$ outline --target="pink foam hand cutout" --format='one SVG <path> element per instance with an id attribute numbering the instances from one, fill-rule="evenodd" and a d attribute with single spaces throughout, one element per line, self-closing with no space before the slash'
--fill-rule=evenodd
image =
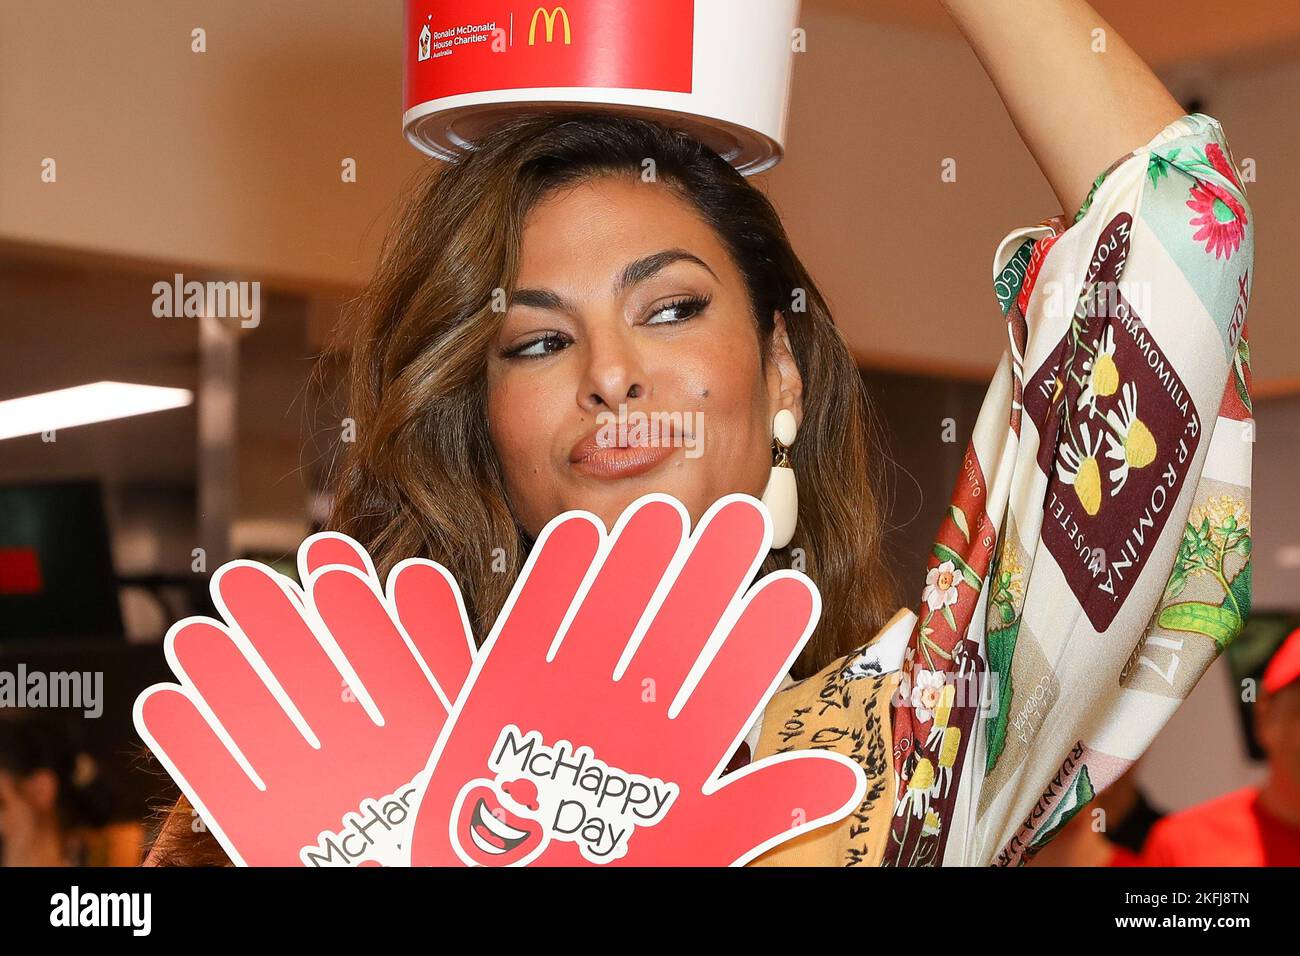
<path id="1" fill-rule="evenodd" d="M 431 749 L 470 668 L 473 646 L 458 587 L 446 570 L 429 561 L 410 559 L 392 569 L 385 594 L 367 552 L 345 536 L 327 533 L 307 538 L 297 555 L 302 586 L 264 566 L 242 560 L 225 565 L 213 576 L 212 593 L 223 620 L 192 618 L 178 622 L 165 637 L 165 653 L 179 683 L 150 686 L 136 700 L 134 716 L 137 729 L 236 865 L 343 866 L 399 863 L 413 823 L 412 808 Z"/>
<path id="2" fill-rule="evenodd" d="M 413 558 L 392 569 L 385 593 L 366 551 L 342 535 L 316 535 L 299 549 L 300 586 L 262 565 L 234 561 L 215 574 L 212 591 L 223 620 L 190 618 L 171 628 L 164 647 L 179 684 L 154 685 L 139 696 L 135 712 L 137 728 L 235 862 L 242 865 L 547 864 L 605 863 L 681 865 L 741 864 L 780 842 L 847 814 L 860 800 L 866 782 L 855 764 L 837 755 L 813 752 L 775 756 L 722 777 L 722 768 L 808 639 L 819 615 L 819 595 L 805 576 L 781 571 L 750 586 L 771 541 L 770 517 L 756 500 L 738 495 L 717 502 L 688 539 L 686 510 L 675 499 L 655 494 L 632 505 L 608 536 L 596 518 L 580 511 L 559 517 L 544 530 L 476 665 L 460 592 L 444 568 Z"/>
<path id="3" fill-rule="evenodd" d="M 492 633 L 482 647 L 431 758 L 426 788 L 419 798 L 409 860 L 413 865 L 733 865 L 747 862 L 773 846 L 848 814 L 862 799 L 866 780 L 856 764 L 840 755 L 814 751 L 776 755 L 722 777 L 723 768 L 807 641 L 820 614 L 820 597 L 809 579 L 793 570 L 772 573 L 750 587 L 771 542 L 771 519 L 758 501 L 735 494 L 716 503 L 689 538 L 686 510 L 672 497 L 653 494 L 631 505 L 608 535 L 595 517 L 580 511 L 562 515 L 544 528 Z"/>

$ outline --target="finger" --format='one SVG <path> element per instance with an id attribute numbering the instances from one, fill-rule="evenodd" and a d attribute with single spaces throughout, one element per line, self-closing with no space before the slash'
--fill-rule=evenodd
<path id="1" fill-rule="evenodd" d="M 628 676 L 643 688 L 648 680 L 665 701 L 673 699 L 707 644 L 726 608 L 740 598 L 765 556 L 765 516 L 752 504 L 742 498 L 720 503 L 706 515 L 695 535 L 686 560 L 639 645 L 632 649 L 631 661 L 620 677 Z"/>
<path id="2" fill-rule="evenodd" d="M 448 711 L 458 697 L 472 664 L 475 646 L 459 588 L 448 571 L 435 563 L 420 559 L 410 559 L 399 564 L 390 576 L 388 592 L 403 627 L 445 698 Z"/>
<path id="3" fill-rule="evenodd" d="M 722 786 L 706 798 L 711 819 L 728 821 L 712 833 L 714 858 L 718 865 L 734 865 L 746 863 L 773 847 L 806 832 L 841 820 L 860 805 L 867 784 L 862 770 L 844 755 L 806 751 L 770 757 L 724 778 Z"/>
<path id="4" fill-rule="evenodd" d="M 170 634 L 168 655 L 177 674 L 189 683 L 207 705 L 263 782 L 270 786 L 285 778 L 278 768 L 284 768 L 286 755 L 310 746 L 241 650 L 226 632 L 214 623 L 199 621 L 183 625 Z"/>
<path id="5" fill-rule="evenodd" d="M 318 742 L 336 736 L 350 735 L 374 726 L 365 710 L 348 694 L 343 675 L 307 622 L 306 610 L 293 599 L 291 590 L 272 572 L 258 564 L 236 562 L 217 571 L 213 594 L 235 633 L 242 634 L 269 671 L 268 682 L 273 689 L 282 689 L 286 708 L 301 715 L 309 739 Z"/>
<path id="6" fill-rule="evenodd" d="M 586 594 L 581 597 L 577 612 L 553 657 L 566 659 L 566 667 L 579 668 L 593 680 L 610 681 L 642 616 L 683 543 L 688 518 L 679 503 L 663 497 L 653 496 L 637 501 L 621 516 L 607 545 L 607 550 Z"/>
<path id="7" fill-rule="evenodd" d="M 669 714 L 721 743 L 738 740 L 758 715 L 812 633 L 819 611 L 819 599 L 814 585 L 798 572 L 782 571 L 765 577 L 747 596 L 738 609 L 738 617 L 711 659 L 701 660 L 674 701 Z M 720 763 L 726 760 L 726 754 L 720 754 Z"/>
<path id="8" fill-rule="evenodd" d="M 563 514 L 546 526 L 534 544 L 531 553 L 484 646 L 485 653 L 491 646 L 498 658 L 519 662 L 532 661 L 545 656 L 600 548 L 602 529 L 590 516 L 581 512 Z"/>
<path id="9" fill-rule="evenodd" d="M 352 538 L 338 532 L 320 532 L 310 536 L 300 545 L 298 554 L 299 580 L 305 583 L 317 571 L 324 567 L 338 565 L 354 568 L 378 581 L 372 559 L 366 550 Z"/>
<path id="10" fill-rule="evenodd" d="M 429 671 L 432 679 L 448 710 L 458 695 L 472 663 L 474 644 L 458 586 L 445 569 L 431 561 L 413 558 L 400 563 L 390 572 L 388 590 L 402 626 Z M 337 532 L 320 532 L 305 540 L 299 551 L 300 577 L 305 582 L 326 566 L 352 567 L 378 583 L 379 579 L 369 553 L 356 540 Z"/>
<path id="11" fill-rule="evenodd" d="M 310 595 L 314 607 L 358 678 L 361 687 L 369 696 L 385 723 L 401 720 L 416 721 L 430 729 L 430 744 L 450 707 L 444 694 L 439 700 L 437 684 L 432 684 L 395 623 L 375 581 L 350 567 L 334 566 L 321 571 L 311 580 Z"/>
<path id="12" fill-rule="evenodd" d="M 136 701 L 134 711 L 135 724 L 142 738 L 206 823 L 216 831 L 227 836 L 239 833 L 239 819 L 230 815 L 242 806 L 250 808 L 248 815 L 254 815 L 259 789 L 218 737 L 186 692 L 176 685 L 162 684 L 146 689 Z M 237 863 L 243 863 L 239 850 L 223 838 L 222 845 Z"/>

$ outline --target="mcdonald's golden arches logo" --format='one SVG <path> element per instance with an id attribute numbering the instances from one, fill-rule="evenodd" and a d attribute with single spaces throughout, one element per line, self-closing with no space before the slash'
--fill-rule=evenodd
<path id="1" fill-rule="evenodd" d="M 530 46 L 535 44 L 537 24 L 539 16 L 545 21 L 545 39 L 548 43 L 553 41 L 556 18 L 562 17 L 564 30 L 564 44 L 571 45 L 571 28 L 568 13 L 562 5 L 557 5 L 548 12 L 543 6 L 536 7 L 531 19 L 528 42 Z"/>

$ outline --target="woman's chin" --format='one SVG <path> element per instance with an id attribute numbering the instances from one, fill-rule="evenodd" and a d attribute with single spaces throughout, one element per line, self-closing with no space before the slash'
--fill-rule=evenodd
<path id="1" fill-rule="evenodd" d="M 638 499 L 650 494 L 665 494 L 674 497 L 684 505 L 690 515 L 692 523 L 696 522 L 711 502 L 705 500 L 707 494 L 703 489 L 691 483 L 673 479 L 662 475 L 642 475 L 635 479 L 625 479 L 600 487 L 585 490 L 570 507 L 590 512 L 600 518 L 607 529 L 611 529 L 627 508 Z"/>
<path id="2" fill-rule="evenodd" d="M 766 474 L 737 482 L 738 475 L 729 476 L 732 481 L 705 473 L 697 468 L 683 467 L 680 461 L 676 466 L 661 467 L 647 473 L 610 480 L 600 480 L 570 475 L 558 500 L 529 510 L 528 527 L 536 526 L 535 535 L 543 525 L 561 513 L 583 511 L 598 516 L 607 530 L 612 529 L 629 506 L 646 495 L 661 494 L 672 496 L 686 508 L 693 528 L 716 501 L 729 493 L 746 493 L 758 498 L 762 493 L 762 481 L 766 481 Z"/>

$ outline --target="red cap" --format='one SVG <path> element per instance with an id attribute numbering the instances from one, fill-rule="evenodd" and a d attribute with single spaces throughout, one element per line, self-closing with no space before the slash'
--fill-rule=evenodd
<path id="1" fill-rule="evenodd" d="M 1270 660 L 1264 672 L 1261 686 L 1266 693 L 1273 694 L 1300 679 L 1300 629 L 1296 629 L 1285 639 Z"/>

